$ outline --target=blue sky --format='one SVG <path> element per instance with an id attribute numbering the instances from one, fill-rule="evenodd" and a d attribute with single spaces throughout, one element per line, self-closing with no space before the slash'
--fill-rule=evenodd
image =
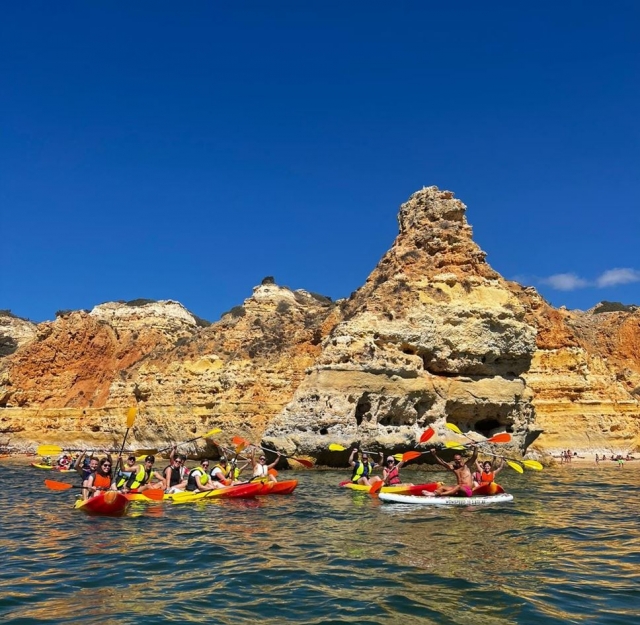
<path id="1" fill-rule="evenodd" d="M 505 277 L 535 286 L 552 305 L 586 309 L 603 300 L 640 304 L 640 42 L 640 3 L 634 1 L 586 2 L 298 2 L 34 2 L 22 0 L 0 8 L 0 265 L 0 307 L 36 321 L 52 319 L 58 309 L 89 309 L 101 302 L 142 298 L 178 300 L 197 315 L 212 321 L 244 300 L 267 274 L 279 284 L 341 298 L 360 286 L 396 237 L 398 206 L 425 184 L 451 190 L 468 206 L 467 218 L 491 265 Z"/>

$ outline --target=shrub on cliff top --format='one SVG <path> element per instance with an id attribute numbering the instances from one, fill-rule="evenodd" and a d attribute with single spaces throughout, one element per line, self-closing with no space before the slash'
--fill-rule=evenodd
<path id="1" fill-rule="evenodd" d="M 638 310 L 638 306 L 632 305 L 625 305 L 619 302 L 613 302 L 603 301 L 594 307 L 593 312 L 594 314 L 610 312 L 634 312 Z"/>

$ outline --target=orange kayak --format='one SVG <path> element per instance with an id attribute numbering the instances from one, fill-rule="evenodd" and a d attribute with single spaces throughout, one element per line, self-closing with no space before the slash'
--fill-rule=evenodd
<path id="1" fill-rule="evenodd" d="M 108 490 L 100 493 L 86 500 L 77 500 L 74 507 L 81 510 L 87 514 L 101 516 L 121 516 L 126 513 L 129 502 L 128 498 L 124 494 L 117 491 Z"/>

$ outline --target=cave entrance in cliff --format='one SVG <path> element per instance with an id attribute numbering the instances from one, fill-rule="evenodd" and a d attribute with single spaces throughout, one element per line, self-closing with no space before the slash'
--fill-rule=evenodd
<path id="1" fill-rule="evenodd" d="M 364 394 L 360 399 L 356 407 L 355 413 L 355 417 L 357 425 L 360 426 L 362 422 L 365 415 L 370 412 L 371 408 L 371 403 L 368 394 Z"/>
<path id="2" fill-rule="evenodd" d="M 493 435 L 494 431 L 506 427 L 495 419 L 484 419 L 479 421 L 474 425 L 474 429 L 479 433 L 488 438 Z"/>

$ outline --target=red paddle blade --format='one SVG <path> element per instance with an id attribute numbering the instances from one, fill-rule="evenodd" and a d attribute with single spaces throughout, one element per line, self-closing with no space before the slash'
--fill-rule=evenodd
<path id="1" fill-rule="evenodd" d="M 419 442 L 422 443 L 426 442 L 434 436 L 435 432 L 431 427 L 428 427 L 422 434 L 420 437 Z"/>
<path id="2" fill-rule="evenodd" d="M 506 443 L 511 441 L 511 434 L 507 433 L 500 433 L 486 440 L 488 441 L 485 442 L 498 443 Z"/>
<path id="3" fill-rule="evenodd" d="M 53 490 L 67 490 L 73 487 L 73 485 L 69 483 L 64 483 L 46 479 L 44 482 L 46 487 Z"/>
<path id="4" fill-rule="evenodd" d="M 246 446 L 248 445 L 247 441 L 241 437 L 237 436 L 234 436 L 232 440 L 233 444 L 236 446 L 243 444 Z"/>
<path id="5" fill-rule="evenodd" d="M 421 452 L 415 451 L 407 451 L 409 452 L 405 452 L 402 456 L 402 461 L 405 463 L 409 461 L 417 458 L 421 456 Z"/>
<path id="6" fill-rule="evenodd" d="M 293 460 L 308 468 L 313 468 L 313 462 L 310 461 L 305 459 L 299 458 L 290 458 Z"/>
<path id="7" fill-rule="evenodd" d="M 376 482 L 370 487 L 369 493 L 371 494 L 375 494 L 379 492 L 383 486 L 385 481 L 381 480 Z"/>

